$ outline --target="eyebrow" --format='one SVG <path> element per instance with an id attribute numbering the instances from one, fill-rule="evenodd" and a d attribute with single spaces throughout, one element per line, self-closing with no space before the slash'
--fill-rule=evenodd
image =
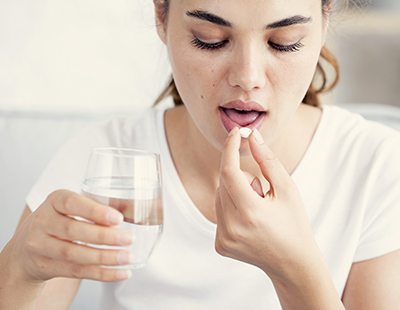
<path id="1" fill-rule="evenodd" d="M 232 27 L 232 25 L 231 23 L 216 15 L 202 10 L 196 10 L 192 11 L 188 11 L 187 10 L 186 15 L 192 17 L 202 20 L 203 20 L 222 26 L 228 27 Z"/>
<path id="2" fill-rule="evenodd" d="M 195 18 L 213 23 L 221 26 L 228 27 L 232 27 L 232 24 L 224 19 L 216 15 L 206 11 L 200 10 L 196 10 L 192 11 L 187 11 L 186 14 L 187 16 Z M 265 26 L 265 29 L 273 29 L 285 27 L 297 24 L 303 24 L 312 22 L 312 17 L 307 17 L 300 15 L 295 15 L 269 24 Z"/>
<path id="3" fill-rule="evenodd" d="M 301 24 L 310 23 L 312 20 L 312 18 L 299 15 L 297 15 L 277 21 L 267 25 L 266 28 L 267 29 L 271 29 L 285 27 L 297 24 Z"/>

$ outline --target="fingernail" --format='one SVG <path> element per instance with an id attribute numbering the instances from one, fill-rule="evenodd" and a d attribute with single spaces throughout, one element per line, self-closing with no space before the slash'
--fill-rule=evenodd
<path id="1" fill-rule="evenodd" d="M 116 211 L 109 211 L 107 215 L 107 219 L 109 223 L 114 224 L 118 224 L 122 222 L 123 221 L 123 217 L 122 214 Z"/>
<path id="2" fill-rule="evenodd" d="M 241 137 L 247 139 L 250 135 L 252 132 L 252 130 L 251 129 L 246 127 L 241 127 L 239 131 L 240 131 Z"/>
<path id="3" fill-rule="evenodd" d="M 119 242 L 122 244 L 131 244 L 133 242 L 134 238 L 131 232 L 124 232 L 119 235 Z"/>
<path id="4" fill-rule="evenodd" d="M 235 128 L 231 129 L 230 133 L 229 131 L 229 136 L 233 136 L 236 132 L 238 129 L 238 127 L 233 127 Z"/>
<path id="5" fill-rule="evenodd" d="M 116 277 L 121 280 L 128 279 L 132 276 L 132 274 L 131 270 L 118 270 L 116 273 Z"/>
<path id="6" fill-rule="evenodd" d="M 254 137 L 257 143 L 261 145 L 262 144 L 264 144 L 264 140 L 262 136 L 258 130 L 256 129 L 254 129 L 253 132 Z"/>
<path id="7" fill-rule="evenodd" d="M 127 252 L 120 252 L 118 255 L 117 260 L 120 265 L 128 264 L 133 262 L 133 255 L 131 253 Z"/>

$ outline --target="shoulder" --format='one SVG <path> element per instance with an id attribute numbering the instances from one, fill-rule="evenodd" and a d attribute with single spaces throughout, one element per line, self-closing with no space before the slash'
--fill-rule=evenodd
<path id="1" fill-rule="evenodd" d="M 67 145 L 71 144 L 76 146 L 82 144 L 89 147 L 94 145 L 101 146 L 130 147 L 133 145 L 125 145 L 130 143 L 134 140 L 148 137 L 156 132 L 155 128 L 159 125 L 160 118 L 162 111 L 154 108 L 149 108 L 149 109 L 138 111 L 134 113 L 116 116 L 91 124 L 73 136 L 66 144 Z"/>
<path id="2" fill-rule="evenodd" d="M 323 108 L 323 118 L 322 131 L 327 143 L 329 142 L 334 144 L 342 150 L 352 151 L 356 151 L 356 150 L 364 152 L 364 155 L 371 154 L 384 146 L 387 147 L 399 147 L 400 132 L 395 129 L 388 126 L 382 122 L 375 119 L 367 119 L 362 115 L 353 111 L 348 110 L 338 106 L 328 105 Z"/>
<path id="3" fill-rule="evenodd" d="M 161 111 L 157 109 L 153 108 L 148 108 L 148 109 L 135 112 L 136 113 L 116 116 L 118 117 L 113 117 L 100 123 L 98 127 L 93 127 L 93 130 L 97 130 L 110 133 L 128 133 L 136 129 L 142 128 L 146 128 L 154 126 L 157 118 Z"/>
<path id="4" fill-rule="evenodd" d="M 387 180 L 400 179 L 400 165 L 398 165 L 398 158 L 400 158 L 400 133 L 396 130 L 378 122 L 366 119 L 361 115 L 336 106 L 324 106 L 323 113 L 319 127 L 314 137 L 312 157 L 312 167 L 313 171 L 318 171 L 318 175 L 328 182 L 337 182 L 337 180 L 351 180 L 351 182 L 345 182 L 347 186 L 353 188 L 358 187 L 359 192 L 364 188 L 369 188 L 373 184 L 378 185 L 383 176 Z"/>
<path id="5" fill-rule="evenodd" d="M 33 210 L 37 208 L 49 193 L 57 189 L 66 189 L 80 193 L 81 180 L 83 180 L 87 163 L 93 148 L 102 147 L 115 147 L 145 149 L 150 151 L 159 152 L 159 140 L 153 137 L 158 136 L 157 124 L 157 120 L 162 120 L 161 116 L 163 111 L 154 109 L 149 109 L 144 112 L 120 117 L 116 117 L 96 124 L 92 124 L 79 132 L 68 140 L 55 154 L 31 190 L 27 198 L 27 205 Z"/>

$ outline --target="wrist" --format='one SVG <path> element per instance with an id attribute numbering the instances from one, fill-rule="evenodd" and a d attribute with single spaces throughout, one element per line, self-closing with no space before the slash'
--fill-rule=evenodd
<path id="1" fill-rule="evenodd" d="M 275 289 L 283 309 L 294 309 L 298 310 L 307 309 L 307 310 L 318 309 L 335 310 L 344 308 L 339 295 L 333 283 L 331 276 L 327 267 L 323 261 L 319 261 L 302 267 L 298 266 L 295 270 L 283 277 L 271 278 Z"/>
<path id="2" fill-rule="evenodd" d="M 17 264 L 17 260 L 13 258 L 10 241 L 0 253 L 0 308 L 10 309 L 14 308 L 23 309 L 31 308 L 34 301 L 39 295 L 46 282 L 29 280 L 24 273 L 22 268 Z"/>

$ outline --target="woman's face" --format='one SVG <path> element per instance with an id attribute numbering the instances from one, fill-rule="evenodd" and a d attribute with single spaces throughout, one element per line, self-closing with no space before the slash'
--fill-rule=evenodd
<path id="1" fill-rule="evenodd" d="M 195 125 L 205 138 L 216 148 L 221 150 L 227 134 L 234 126 L 253 128 L 257 127 L 269 143 L 273 143 L 279 136 L 288 127 L 312 80 L 325 37 L 326 27 L 326 17 L 322 14 L 321 0 L 170 0 L 167 22 L 158 28 L 161 39 L 166 43 L 171 63 L 174 79 L 180 95 Z"/>

